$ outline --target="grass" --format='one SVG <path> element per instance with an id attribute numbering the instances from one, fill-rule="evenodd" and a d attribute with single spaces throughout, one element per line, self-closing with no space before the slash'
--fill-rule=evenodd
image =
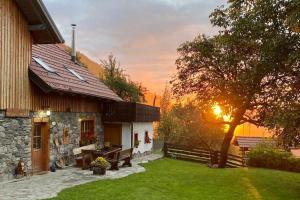
<path id="1" fill-rule="evenodd" d="M 113 180 L 103 180 L 90 183 L 63 190 L 55 200 L 103 199 L 108 200 L 185 200 L 218 199 L 222 200 L 243 199 L 248 200 L 259 199 L 266 199 L 271 200 L 282 199 L 287 200 L 300 199 L 300 174 L 274 170 L 251 168 L 243 168 L 211 169 L 201 164 L 183 161 L 168 159 L 161 159 L 144 165 L 146 172 L 132 175 L 121 179 Z"/>

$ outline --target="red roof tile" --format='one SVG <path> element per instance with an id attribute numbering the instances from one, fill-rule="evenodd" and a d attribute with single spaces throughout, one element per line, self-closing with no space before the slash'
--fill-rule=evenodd
<path id="1" fill-rule="evenodd" d="M 46 70 L 41 66 L 34 60 L 32 58 L 32 63 L 29 67 L 30 77 L 33 82 L 46 92 L 51 91 L 63 92 L 76 94 L 90 96 L 119 101 L 123 100 L 118 96 L 97 78 L 88 71 L 88 69 L 73 62 L 72 62 L 69 54 L 54 44 L 44 44 L 42 45 L 33 45 L 32 50 L 32 57 L 39 58 L 50 67 L 54 69 L 57 73 L 51 73 Z M 69 71 L 65 67 L 72 69 L 87 81 L 83 81 L 79 79 Z"/>

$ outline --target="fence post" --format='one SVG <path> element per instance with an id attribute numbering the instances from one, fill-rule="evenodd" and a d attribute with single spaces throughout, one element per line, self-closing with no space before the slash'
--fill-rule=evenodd
<path id="1" fill-rule="evenodd" d="M 164 157 L 167 157 L 168 155 L 167 144 L 165 141 L 163 147 Z"/>

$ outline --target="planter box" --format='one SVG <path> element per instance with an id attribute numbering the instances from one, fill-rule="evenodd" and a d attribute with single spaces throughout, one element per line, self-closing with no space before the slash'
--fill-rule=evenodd
<path id="1" fill-rule="evenodd" d="M 96 175 L 105 175 L 106 173 L 106 169 L 104 168 L 97 167 L 93 167 L 93 174 Z"/>

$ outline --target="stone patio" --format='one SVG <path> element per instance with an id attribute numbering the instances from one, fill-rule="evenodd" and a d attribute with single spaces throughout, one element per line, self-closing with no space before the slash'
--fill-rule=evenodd
<path id="1" fill-rule="evenodd" d="M 120 178 L 125 177 L 132 174 L 144 172 L 146 170 L 141 166 L 137 164 L 144 163 L 161 158 L 161 155 L 156 154 L 152 154 L 141 158 L 137 158 L 132 161 L 133 167 L 126 167 L 122 168 L 118 171 L 112 171 L 108 170 L 106 175 L 102 176 L 98 176 L 92 175 L 92 172 L 88 170 L 82 170 L 78 168 L 71 167 L 65 168 L 67 169 L 58 170 L 54 173 L 49 172 L 49 173 L 42 175 L 37 175 L 21 180 L 16 180 L 8 182 L 0 182 L 0 199 L 7 200 L 32 200 L 49 198 L 54 197 L 63 189 L 86 183 L 98 180 L 109 179 L 116 179 Z"/>

